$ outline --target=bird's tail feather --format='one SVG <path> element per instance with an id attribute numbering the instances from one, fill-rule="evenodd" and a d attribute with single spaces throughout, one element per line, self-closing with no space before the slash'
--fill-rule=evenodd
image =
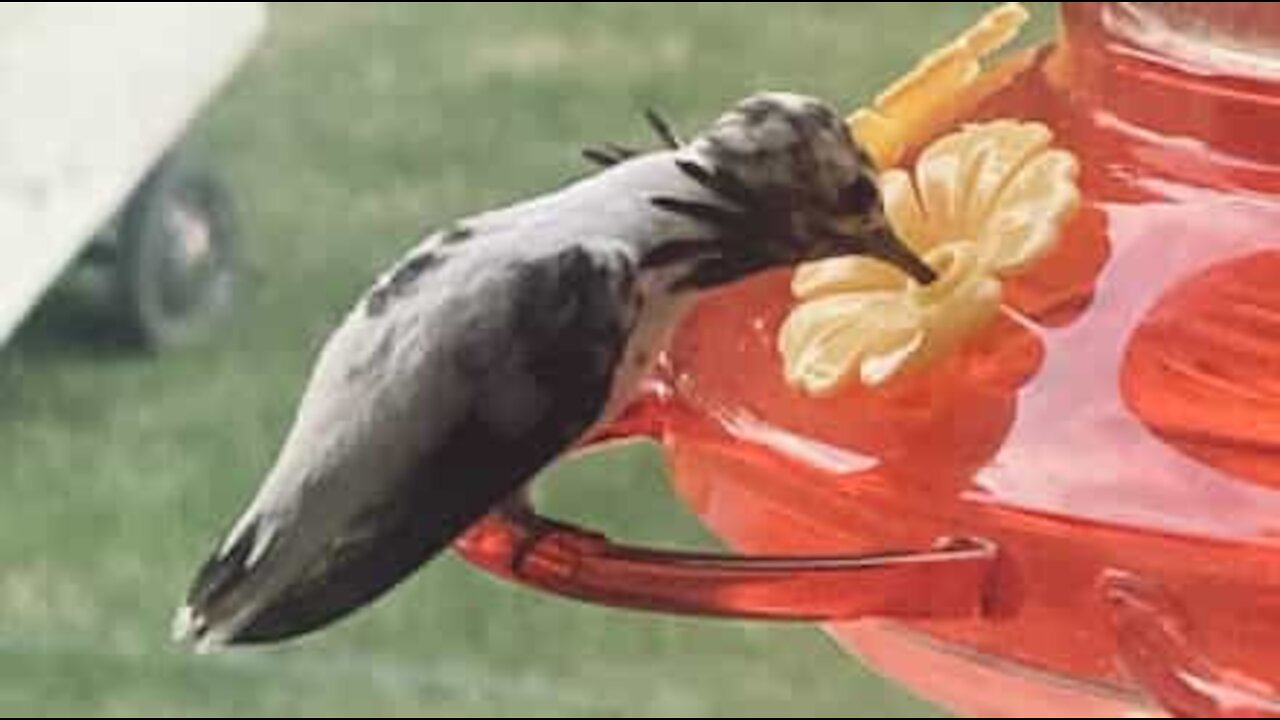
<path id="1" fill-rule="evenodd" d="M 466 526 L 465 522 L 444 525 L 426 522 L 401 508 L 382 508 L 378 514 L 348 528 L 343 538 L 313 552 L 297 552 L 286 537 L 274 538 L 264 552 L 260 543 L 263 523 L 249 522 L 231 542 L 206 562 L 189 591 L 186 603 L 175 618 L 174 637 L 205 651 L 228 645 L 249 645 L 281 642 L 318 630 L 371 603 L 441 552 Z"/>

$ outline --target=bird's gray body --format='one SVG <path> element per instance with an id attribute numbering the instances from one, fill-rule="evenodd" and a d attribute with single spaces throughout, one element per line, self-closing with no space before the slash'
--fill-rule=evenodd
<path id="1" fill-rule="evenodd" d="M 206 641 L 273 639 L 277 632 L 271 605 L 259 605 L 252 597 L 272 598 L 295 626 L 301 612 L 315 612 L 315 623 L 328 619 L 327 607 L 303 608 L 302 595 L 321 595 L 301 581 L 309 574 L 332 586 L 320 594 L 376 593 L 400 578 L 401 564 L 421 562 L 424 551 L 438 551 L 480 514 L 524 484 L 626 398 L 653 355 L 646 349 L 673 325 L 687 299 L 663 295 L 652 297 L 638 271 L 638 259 L 655 239 L 697 233 L 694 221 L 653 208 L 636 188 L 668 193 L 675 185 L 692 197 L 708 193 L 680 174 L 667 153 L 657 153 L 617 167 L 539 199 L 467 219 L 425 239 L 367 292 L 325 344 L 279 458 L 250 508 L 221 549 L 225 558 L 240 553 L 235 586 L 221 604 L 237 608 Z M 344 557 L 381 579 L 362 576 L 348 581 L 334 570 Z M 470 497 L 466 503 L 433 501 L 438 493 Z M 393 532 L 406 534 L 395 548 L 377 536 Z M 387 554 L 381 561 L 360 556 L 364 547 Z"/>
<path id="2" fill-rule="evenodd" d="M 637 156 L 546 196 L 467 219 L 428 237 L 374 284 L 330 337 L 316 365 L 283 449 L 255 499 L 200 573 L 177 622 L 177 634 L 210 645 L 275 641 L 316 629 L 373 600 L 443 549 L 480 516 L 503 502 L 625 402 L 682 313 L 700 290 L 790 262 L 849 252 L 881 252 L 893 262 L 920 263 L 886 238 L 871 171 L 837 116 L 823 104 L 799 96 L 771 95 L 747 100 L 691 145 Z M 849 237 L 830 229 L 837 220 L 855 228 Z"/>
<path id="3" fill-rule="evenodd" d="M 530 373 L 529 362 L 540 355 L 558 356 L 564 368 L 571 359 L 596 360 L 572 355 L 559 342 L 575 341 L 607 355 L 622 353 L 628 337 L 653 314 L 665 316 L 683 303 L 677 298 L 648 298 L 638 276 L 638 260 L 652 239 L 696 232 L 690 220 L 660 212 L 618 189 L 651 185 L 655 192 L 681 182 L 689 194 L 701 193 L 661 154 L 618 167 L 541 199 L 467 219 L 425 239 L 373 285 L 329 339 L 315 368 L 292 432 L 257 502 L 266 511 L 273 497 L 304 490 L 309 477 L 325 477 L 330 467 L 350 465 L 356 483 L 392 483 L 433 448 L 449 441 L 457 418 L 473 413 L 495 432 L 516 442 L 568 400 L 590 403 L 598 416 L 604 412 L 608 395 L 574 398 L 548 396 L 551 389 Z M 628 388 L 613 388 L 612 377 L 622 364 L 573 368 L 585 381 L 609 383 L 608 391 L 625 394 Z M 570 440 L 585 427 L 565 428 Z M 419 475 L 415 481 L 430 484 L 434 478 Z"/>

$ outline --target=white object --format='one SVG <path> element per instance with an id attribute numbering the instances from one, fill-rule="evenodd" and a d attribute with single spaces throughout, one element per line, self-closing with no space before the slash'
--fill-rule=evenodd
<path id="1" fill-rule="evenodd" d="M 255 44 L 265 25 L 266 11 L 260 3 L 49 3 L 0 3 L 0 343 L 4 342 L 52 283 L 124 201 Z"/>

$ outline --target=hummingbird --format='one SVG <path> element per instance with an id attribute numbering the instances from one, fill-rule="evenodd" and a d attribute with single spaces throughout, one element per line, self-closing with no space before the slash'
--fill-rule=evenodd
<path id="1" fill-rule="evenodd" d="M 283 642 L 323 628 L 376 601 L 438 555 L 479 519 L 523 492 L 536 475 L 625 409 L 683 316 L 703 293 L 770 270 L 837 256 L 860 255 L 889 263 L 923 284 L 934 281 L 936 273 L 895 235 L 885 217 L 874 165 L 834 108 L 813 97 L 777 92 L 756 94 L 737 103 L 687 143 L 655 112 L 648 116 L 663 143 L 644 153 L 612 144 L 583 152 L 602 169 L 541 196 L 460 220 L 431 233 L 372 284 L 329 337 L 319 355 L 282 448 L 252 501 L 201 567 L 174 621 L 174 637 L 202 649 Z"/>

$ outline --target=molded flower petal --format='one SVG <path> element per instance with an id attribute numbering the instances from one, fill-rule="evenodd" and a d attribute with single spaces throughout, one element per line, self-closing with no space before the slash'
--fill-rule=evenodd
<path id="1" fill-rule="evenodd" d="M 1051 248 L 1065 222 L 1079 205 L 1079 192 L 1075 182 L 1079 169 L 1071 153 L 1049 148 L 1053 134 L 1042 124 L 1002 120 L 969 126 L 934 143 L 922 153 L 915 171 L 918 210 L 902 199 L 905 171 L 890 171 L 893 195 L 886 198 L 886 209 L 895 228 L 913 247 L 930 248 L 952 241 L 967 241 L 979 244 L 981 261 L 992 271 L 1003 276 L 1019 271 Z"/>
<path id="2" fill-rule="evenodd" d="M 882 261 L 863 257 L 847 256 L 801 265 L 793 275 L 792 292 L 797 298 L 808 300 L 840 293 L 904 290 L 908 280 L 902 271 Z"/>
<path id="3" fill-rule="evenodd" d="M 1030 56 L 1025 54 L 992 69 L 986 66 L 991 57 L 1014 40 L 1031 16 L 1026 8 L 1017 3 L 1008 3 L 993 10 L 954 41 L 928 55 L 910 72 L 877 97 L 872 106 L 857 111 L 849 121 L 855 136 L 882 169 L 897 165 L 906 154 L 949 126 L 1027 66 Z"/>
<path id="4" fill-rule="evenodd" d="M 879 384 L 899 371 L 924 342 L 922 317 L 919 309 L 902 293 L 849 293 L 816 300 L 804 304 L 791 314 L 780 331 L 779 348 L 784 359 L 787 380 L 810 395 L 824 397 L 835 393 L 855 377 L 867 385 Z"/>
<path id="5" fill-rule="evenodd" d="M 1079 208 L 1080 194 L 1076 181 L 1079 169 L 1077 159 L 1065 150 L 1049 150 L 1032 157 L 1005 186 L 984 226 L 981 244 L 988 256 L 985 261 L 997 274 L 1007 277 L 1025 269 L 1053 248 L 1060 236 L 1063 228 Z"/>

